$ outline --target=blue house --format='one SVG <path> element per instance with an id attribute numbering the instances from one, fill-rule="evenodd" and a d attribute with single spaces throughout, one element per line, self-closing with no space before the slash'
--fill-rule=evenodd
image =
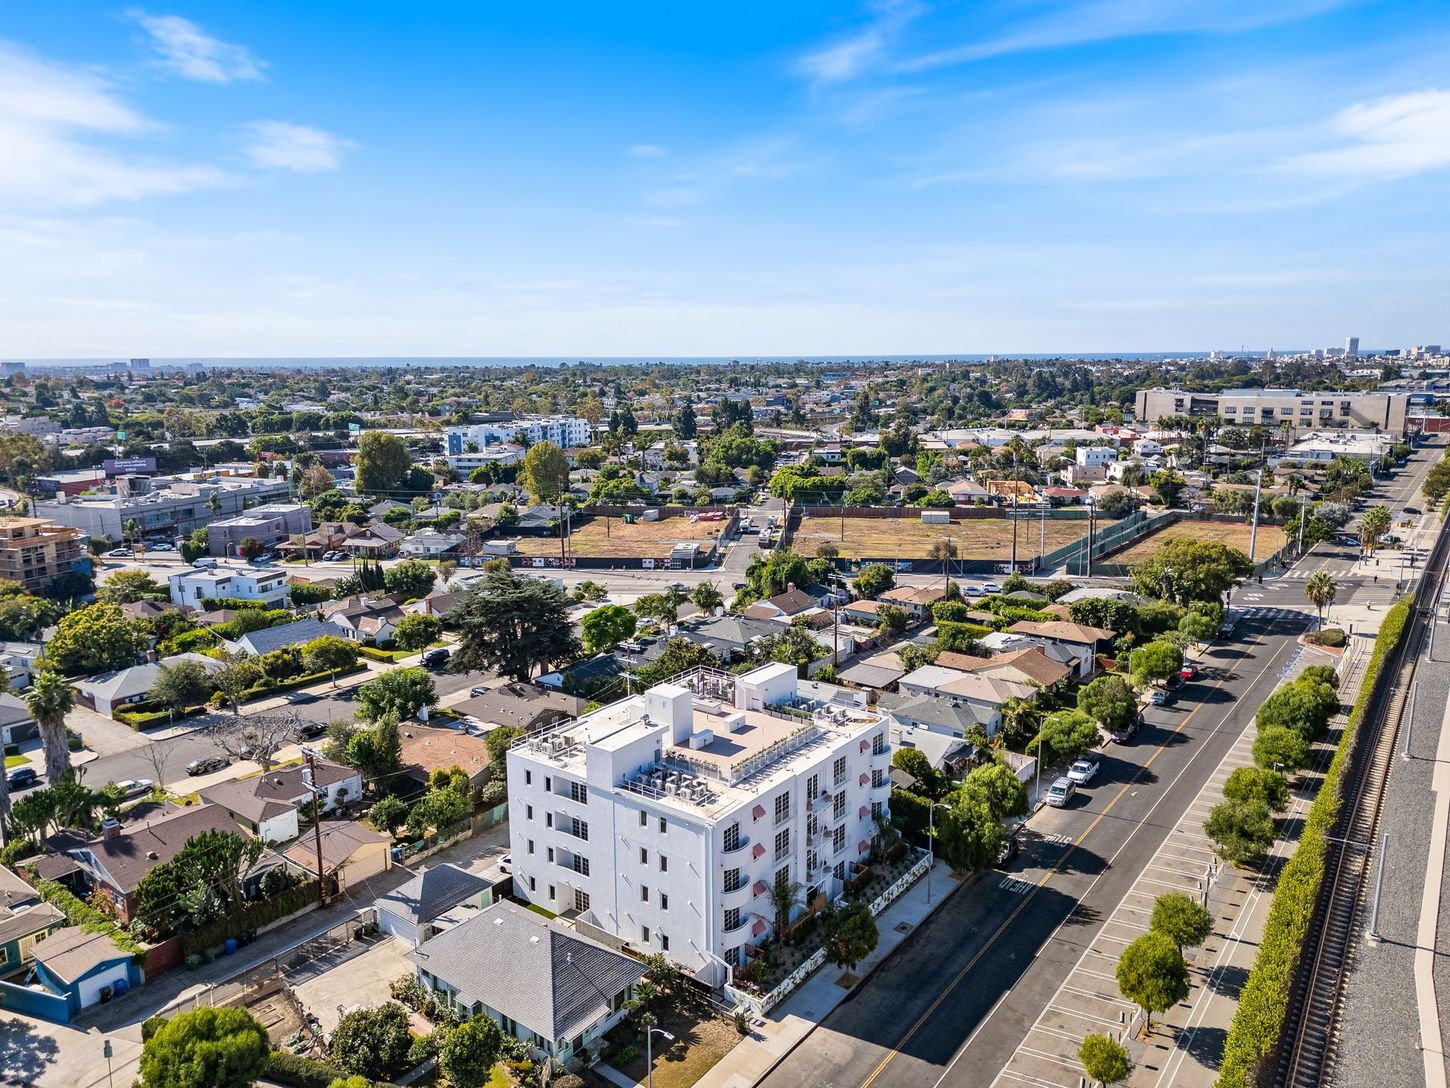
<path id="1" fill-rule="evenodd" d="M 57 997 L 63 999 L 71 1017 L 88 1007 L 118 997 L 141 982 L 141 973 L 131 954 L 116 947 L 108 935 L 89 933 L 78 927 L 68 927 L 56 931 L 35 944 L 33 951 L 35 980 Z"/>

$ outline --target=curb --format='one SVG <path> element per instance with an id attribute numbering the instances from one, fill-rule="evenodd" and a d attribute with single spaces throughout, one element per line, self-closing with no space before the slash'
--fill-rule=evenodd
<path id="1" fill-rule="evenodd" d="M 884 965 L 916 938 L 924 924 L 962 888 L 977 881 L 984 871 L 975 872 L 958 882 L 948 894 L 942 896 L 904 938 L 901 942 L 863 973 L 845 993 L 838 1004 L 826 1014 L 828 1016 L 846 1002 L 852 1000 L 858 991 Z M 751 1088 L 759 1085 L 773 1074 L 823 1023 L 824 1018 L 810 1024 L 809 1028 L 768 1066 L 760 1075 L 750 1082 Z"/>

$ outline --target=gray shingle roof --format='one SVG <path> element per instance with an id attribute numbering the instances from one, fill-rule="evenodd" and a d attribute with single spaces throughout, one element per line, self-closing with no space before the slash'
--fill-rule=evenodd
<path id="1" fill-rule="evenodd" d="M 249 652 L 259 655 L 280 649 L 309 642 L 325 635 L 338 636 L 339 626 L 311 617 L 271 628 L 252 632 L 242 636 L 238 640 Z"/>
<path id="2" fill-rule="evenodd" d="M 445 863 L 428 868 L 408 882 L 377 901 L 377 905 L 390 913 L 417 923 L 430 922 L 469 898 L 491 889 L 493 885 L 488 881 L 452 864 Z"/>
<path id="3" fill-rule="evenodd" d="M 624 992 L 646 974 L 643 963 L 573 934 L 563 926 L 505 900 L 489 907 L 478 916 L 428 940 L 408 956 L 424 970 L 457 989 L 461 1004 L 480 1002 L 549 1040 L 559 1040 L 577 1035 L 606 1012 L 608 999 Z"/>

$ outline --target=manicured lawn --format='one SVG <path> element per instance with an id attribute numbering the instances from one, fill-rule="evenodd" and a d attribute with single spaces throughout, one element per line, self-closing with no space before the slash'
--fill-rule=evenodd
<path id="1" fill-rule="evenodd" d="M 16 755 L 6 755 L 4 765 L 7 770 L 28 764 L 30 761 L 27 756 L 16 754 Z"/>
<path id="2" fill-rule="evenodd" d="M 556 914 L 536 904 L 529 903 L 525 905 L 527 909 L 549 919 L 557 918 Z"/>

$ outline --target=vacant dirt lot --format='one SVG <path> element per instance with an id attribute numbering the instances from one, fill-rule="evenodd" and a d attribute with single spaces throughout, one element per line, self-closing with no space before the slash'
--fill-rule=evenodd
<path id="1" fill-rule="evenodd" d="M 686 517 L 675 517 L 651 522 L 636 520 L 631 524 L 617 518 L 596 518 L 571 534 L 572 551 L 579 556 L 606 556 L 653 558 L 667 558 L 672 547 L 678 543 L 698 542 L 706 551 L 727 522 L 723 521 L 692 521 Z M 556 536 L 551 538 L 524 537 L 518 540 L 518 554 L 528 556 L 559 556 L 560 544 Z"/>
<path id="2" fill-rule="evenodd" d="M 869 558 L 917 559 L 929 557 L 933 543 L 945 538 L 956 542 L 959 559 L 989 559 L 1006 561 L 1010 558 L 1013 522 L 1007 519 L 975 519 L 944 525 L 923 524 L 917 516 L 886 519 L 845 519 L 845 540 L 841 539 L 841 520 L 825 516 L 803 520 L 795 536 L 794 550 L 801 555 L 814 556 L 820 544 L 829 543 L 837 547 L 841 557 L 854 559 Z M 1088 519 L 1047 519 L 1045 524 L 1046 550 L 1051 551 L 1087 535 Z M 1022 560 L 1039 553 L 1043 531 L 1040 521 L 1023 517 L 1017 525 L 1017 554 Z M 1109 522 L 1098 520 L 1100 528 Z"/>
<path id="3" fill-rule="evenodd" d="M 1143 561 L 1153 555 L 1168 541 L 1178 539 L 1206 540 L 1219 542 L 1248 554 L 1251 529 L 1247 523 L 1231 523 L 1191 520 L 1177 522 L 1137 542 L 1123 551 L 1105 557 L 1104 562 L 1118 564 L 1129 564 Z M 1284 545 L 1285 531 L 1279 526 L 1259 525 L 1255 548 L 1256 558 L 1262 560 Z"/>

